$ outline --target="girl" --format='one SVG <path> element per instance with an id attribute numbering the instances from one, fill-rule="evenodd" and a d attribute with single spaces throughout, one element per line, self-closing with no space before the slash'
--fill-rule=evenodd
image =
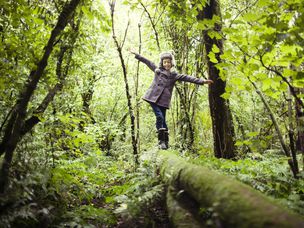
<path id="1" fill-rule="evenodd" d="M 170 103 L 172 95 L 173 88 L 176 81 L 184 81 L 193 83 L 201 85 L 206 84 L 210 84 L 214 82 L 211 80 L 206 80 L 199 78 L 194 77 L 183 74 L 179 74 L 171 69 L 174 65 L 173 58 L 172 54 L 167 52 L 161 54 L 160 59 L 159 68 L 154 63 L 142 56 L 133 51 L 129 51 L 136 56 L 134 57 L 144 63 L 154 72 L 154 79 L 151 85 L 143 97 L 144 100 L 148 102 L 151 106 L 153 110 L 156 117 L 156 127 L 158 132 L 158 136 L 159 144 L 160 149 L 168 149 L 168 144 L 169 140 L 168 129 L 166 122 L 166 110 L 170 107 Z"/>

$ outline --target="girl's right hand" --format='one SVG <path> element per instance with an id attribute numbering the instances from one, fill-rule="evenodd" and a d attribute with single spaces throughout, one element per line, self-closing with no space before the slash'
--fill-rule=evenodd
<path id="1" fill-rule="evenodd" d="M 133 49 L 129 48 L 128 47 L 128 51 L 133 54 L 135 54 L 133 55 L 137 54 Z"/>

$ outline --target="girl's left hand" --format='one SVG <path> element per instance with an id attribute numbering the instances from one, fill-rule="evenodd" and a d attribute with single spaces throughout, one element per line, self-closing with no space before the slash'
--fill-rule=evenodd
<path id="1" fill-rule="evenodd" d="M 208 79 L 204 81 L 204 84 L 208 84 L 209 85 L 213 83 L 213 80 L 210 80 Z"/>

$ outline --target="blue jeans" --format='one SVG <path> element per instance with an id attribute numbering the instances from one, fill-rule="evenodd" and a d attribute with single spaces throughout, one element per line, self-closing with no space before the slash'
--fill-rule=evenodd
<path id="1" fill-rule="evenodd" d="M 158 105 L 154 103 L 150 103 L 151 106 L 156 117 L 156 127 L 158 131 L 160 128 L 164 128 L 169 129 L 167 128 L 166 119 L 166 111 L 167 109 L 165 107 L 159 106 Z"/>

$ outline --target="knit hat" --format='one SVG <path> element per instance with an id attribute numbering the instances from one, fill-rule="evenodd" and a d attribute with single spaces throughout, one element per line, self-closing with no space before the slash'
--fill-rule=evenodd
<path id="1" fill-rule="evenodd" d="M 173 57 L 172 54 L 167 52 L 163 52 L 165 53 L 161 53 L 160 58 L 161 60 L 166 59 L 171 59 L 172 61 Z"/>
<path id="2" fill-rule="evenodd" d="M 172 66 L 176 65 L 174 63 L 174 58 L 172 54 L 168 52 L 163 52 L 165 53 L 161 53 L 160 58 L 160 62 L 159 67 L 163 67 L 163 60 L 166 59 L 170 59 L 172 63 Z"/>

